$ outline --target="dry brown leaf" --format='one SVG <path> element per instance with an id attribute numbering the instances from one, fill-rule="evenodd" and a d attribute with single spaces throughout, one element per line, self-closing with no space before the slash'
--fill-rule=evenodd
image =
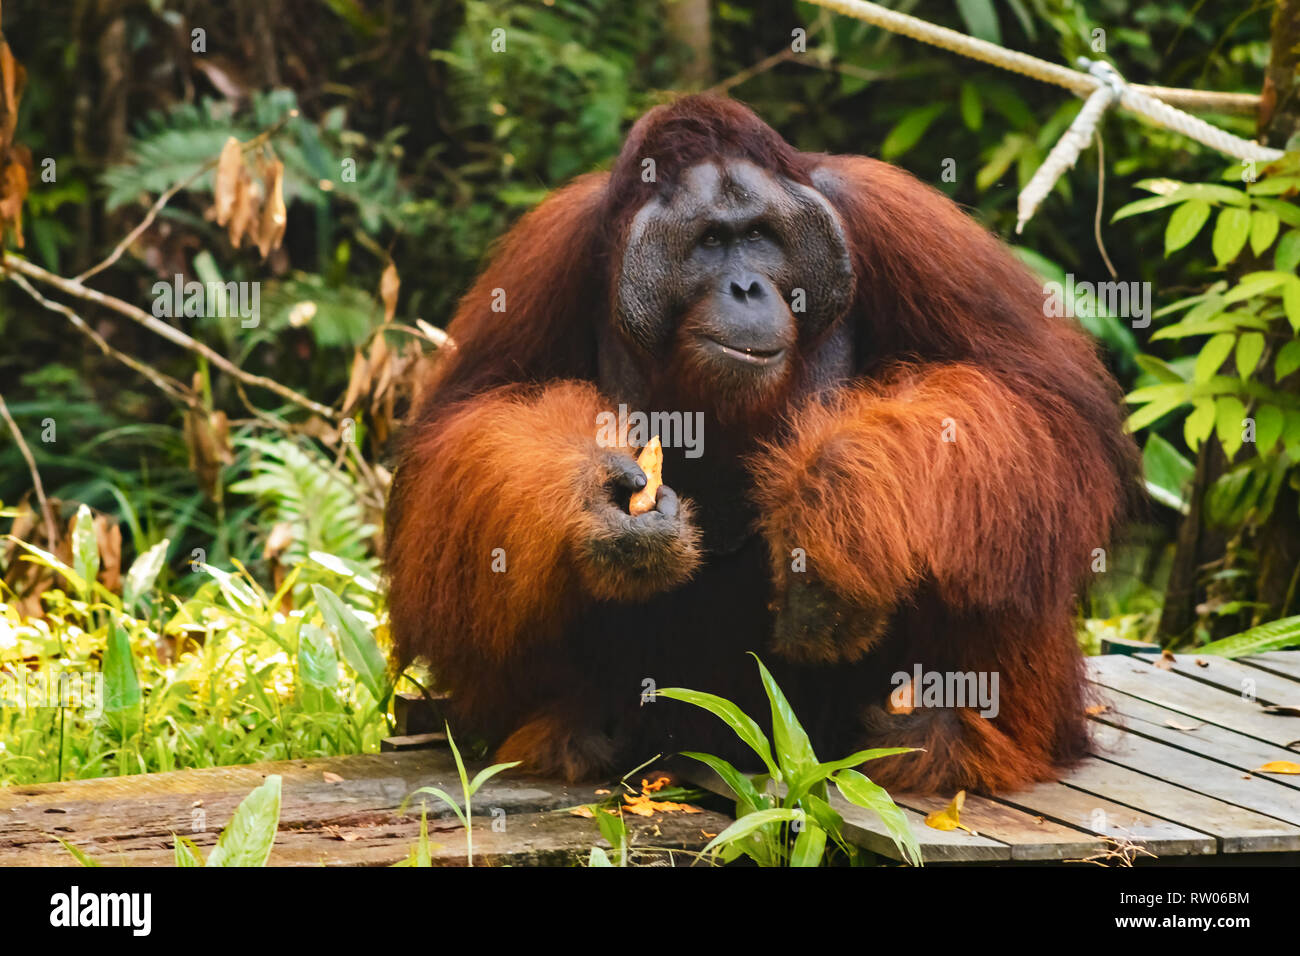
<path id="1" fill-rule="evenodd" d="M 243 155 L 239 140 L 231 135 L 226 141 L 219 156 L 214 181 L 214 202 L 215 220 L 218 226 L 227 226 L 234 209 L 237 189 L 243 164 Z"/>
<path id="2" fill-rule="evenodd" d="M 924 821 L 927 826 L 937 830 L 946 831 L 961 829 L 974 833 L 960 822 L 960 812 L 963 807 L 967 792 L 963 790 L 957 793 L 952 800 L 944 809 L 927 814 Z"/>
<path id="3" fill-rule="evenodd" d="M 15 146 L 5 150 L 0 148 L 0 243 L 2 243 L 6 232 L 12 232 L 19 249 L 25 246 L 22 230 L 22 207 L 28 192 L 30 159 L 30 152 L 24 146 Z"/>
<path id="4" fill-rule="evenodd" d="M 1110 705 L 1104 703 L 1087 707 L 1085 710 L 1085 714 L 1089 716 L 1096 716 L 1108 712 L 1110 709 Z"/>
<path id="5" fill-rule="evenodd" d="M 638 796 L 624 795 L 625 804 L 622 810 L 635 815 L 648 817 L 657 812 L 672 812 L 695 813 L 703 812 L 698 808 L 687 804 L 668 801 L 655 801 L 650 793 L 644 793 Z"/>
<path id="6" fill-rule="evenodd" d="M 324 782 L 335 783 L 339 783 L 344 781 L 344 778 L 339 774 L 327 771 L 323 771 L 322 776 Z"/>
<path id="7" fill-rule="evenodd" d="M 263 174 L 264 202 L 257 237 L 257 245 L 260 253 L 264 259 L 274 250 L 279 248 L 283 240 L 287 223 L 287 212 L 283 196 L 283 182 L 284 164 L 278 160 L 273 160 L 266 167 Z"/>
<path id="8" fill-rule="evenodd" d="M 104 515 L 94 517 L 93 525 L 100 557 L 100 568 L 99 579 L 109 591 L 118 592 L 121 584 L 121 554 L 122 538 L 120 526 Z"/>
<path id="9" fill-rule="evenodd" d="M 385 318 L 385 323 L 391 323 L 395 316 L 400 286 L 400 279 L 394 263 L 390 261 L 382 273 L 380 287 L 380 295 L 384 306 Z"/>
<path id="10" fill-rule="evenodd" d="M 1175 656 L 1167 649 L 1161 652 L 1160 658 L 1153 665 L 1159 669 L 1166 670 L 1172 669 L 1176 661 Z"/>
<path id="11" fill-rule="evenodd" d="M 569 812 L 572 815 L 589 819 L 594 818 L 595 814 L 591 807 L 587 805 L 582 805 L 570 809 Z"/>
<path id="12" fill-rule="evenodd" d="M 1182 731 L 1193 731 L 1198 729 L 1203 723 L 1189 724 L 1182 724 L 1171 718 L 1165 721 L 1166 725 L 1174 729 Z"/>
<path id="13" fill-rule="evenodd" d="M 629 504 L 629 512 L 633 517 L 646 513 L 655 508 L 657 491 L 662 483 L 662 472 L 663 456 L 660 438 L 656 435 L 648 443 L 638 457 L 637 462 L 647 477 L 647 482 L 644 488 L 632 495 Z"/>
<path id="14" fill-rule="evenodd" d="M 1255 773 L 1288 774 L 1300 774 L 1300 764 L 1292 761 L 1280 760 L 1268 762 L 1256 769 Z"/>
<path id="15" fill-rule="evenodd" d="M 245 235 L 256 220 L 257 202 L 251 177 L 245 165 L 240 164 L 235 185 L 233 204 L 228 227 L 228 236 L 233 247 L 239 248 Z"/>

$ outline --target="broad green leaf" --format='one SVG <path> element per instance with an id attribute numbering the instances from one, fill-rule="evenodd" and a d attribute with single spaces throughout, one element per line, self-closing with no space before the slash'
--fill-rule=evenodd
<path id="1" fill-rule="evenodd" d="M 1293 274 L 1300 266 L 1300 229 L 1293 228 L 1284 234 L 1276 247 L 1274 261 L 1275 267 L 1278 271 Z"/>
<path id="2" fill-rule="evenodd" d="M 1197 653 L 1233 658 L 1272 651 L 1300 645 L 1300 615 L 1276 620 L 1247 630 L 1238 634 L 1205 645 L 1197 649 Z"/>
<path id="3" fill-rule="evenodd" d="M 992 0 L 957 0 L 958 11 L 970 34 L 986 41 L 997 44 L 1002 42 L 997 12 Z"/>
<path id="4" fill-rule="evenodd" d="M 1281 223 L 1293 227 L 1300 227 L 1300 205 L 1275 198 L 1252 196 L 1252 204 L 1257 208 L 1264 209 L 1272 212 L 1278 216 Z"/>
<path id="5" fill-rule="evenodd" d="M 1287 319 L 1293 330 L 1300 332 L 1300 278 L 1292 277 L 1283 287 L 1283 304 Z"/>
<path id="6" fill-rule="evenodd" d="M 1255 437 L 1257 453 L 1262 456 L 1270 452 L 1282 435 L 1284 428 L 1285 416 L 1281 409 L 1273 405 L 1267 404 L 1261 404 L 1255 411 Z"/>
<path id="7" fill-rule="evenodd" d="M 886 137 L 881 147 L 881 157 L 887 160 L 892 160 L 901 156 L 915 146 L 929 127 L 947 108 L 946 103 L 936 103 L 912 109 L 896 124 Z"/>
<path id="8" fill-rule="evenodd" d="M 757 663 L 765 690 L 770 701 L 773 724 L 773 742 L 778 763 L 787 773 L 788 779 L 794 779 L 818 763 L 809 738 L 780 687 L 757 655 L 751 654 Z"/>
<path id="9" fill-rule="evenodd" d="M 1280 222 L 1276 213 L 1264 210 L 1254 210 L 1251 214 L 1251 223 L 1249 240 L 1252 252 L 1257 256 L 1261 255 L 1272 244 L 1278 233 Z"/>
<path id="10" fill-rule="evenodd" d="M 588 867 L 614 867 L 605 851 L 600 846 L 594 846 L 591 851 L 588 862 Z"/>
<path id="11" fill-rule="evenodd" d="M 1177 197 L 1166 195 L 1156 195 L 1134 201 L 1123 206 L 1114 213 L 1111 220 L 1112 224 L 1128 217 L 1158 210 L 1185 201 Z"/>
<path id="12" fill-rule="evenodd" d="M 903 856 L 904 860 L 914 866 L 922 865 L 922 856 L 919 844 L 905 815 L 884 789 L 854 769 L 846 769 L 839 772 L 834 778 L 837 788 L 846 799 L 858 806 L 876 812 Z"/>
<path id="13" fill-rule="evenodd" d="M 129 614 L 135 613 L 141 600 L 153 586 L 161 570 L 169 545 L 168 539 L 163 539 L 135 559 L 125 577 L 123 585 L 123 609 Z"/>
<path id="14" fill-rule="evenodd" d="M 1202 200 L 1189 200 L 1175 209 L 1166 226 L 1165 239 L 1165 255 L 1167 256 L 1187 245 L 1198 234 L 1208 218 L 1211 210 L 1209 204 Z"/>
<path id="15" fill-rule="evenodd" d="M 1229 207 L 1221 210 L 1217 218 L 1212 240 L 1212 250 L 1219 266 L 1223 266 L 1235 259 L 1244 246 L 1249 234 L 1251 223 L 1251 214 L 1245 209 Z"/>
<path id="16" fill-rule="evenodd" d="M 128 634 L 114 619 L 109 625 L 103 664 L 104 682 L 104 700 L 103 707 L 105 714 L 115 717 L 121 717 L 138 709 L 142 697 Z"/>
<path id="17" fill-rule="evenodd" d="M 210 867 L 265 867 L 273 846 L 279 820 L 281 799 L 281 776 L 273 773 L 241 802 L 208 858 L 206 865 Z"/>
<path id="18" fill-rule="evenodd" d="M 1183 382 L 1183 378 L 1175 369 L 1162 359 L 1146 354 L 1137 354 L 1135 358 L 1136 363 L 1143 371 L 1159 380 L 1163 384 L 1175 384 Z"/>
<path id="19" fill-rule="evenodd" d="M 303 624 L 299 630 L 298 657 L 299 678 L 305 686 L 318 689 L 327 689 L 338 685 L 338 657 L 328 631 L 311 624 Z"/>
<path id="20" fill-rule="evenodd" d="M 1294 190 L 1300 190 L 1300 176 L 1275 176 L 1262 179 L 1250 186 L 1250 193 L 1255 196 L 1276 196 Z"/>
<path id="21" fill-rule="evenodd" d="M 1265 338 L 1262 333 L 1253 332 L 1244 334 L 1238 339 L 1235 358 L 1238 372 L 1243 380 L 1247 379 L 1255 370 L 1263 353 L 1265 345 Z"/>
<path id="22" fill-rule="evenodd" d="M 1277 355 L 1274 366 L 1276 379 L 1280 381 L 1300 368 L 1300 340 L 1292 339 L 1284 344 Z"/>
<path id="23" fill-rule="evenodd" d="M 381 708 L 385 705 L 392 690 L 383 653 L 371 632 L 339 597 L 320 584 L 313 584 L 312 590 L 317 606 L 326 622 L 334 631 L 339 640 L 344 657 Z"/>
<path id="24" fill-rule="evenodd" d="M 1150 402 L 1129 416 L 1125 423 L 1125 430 L 1130 433 L 1134 433 L 1146 427 L 1182 406 L 1188 399 L 1184 396 Z"/>
<path id="25" fill-rule="evenodd" d="M 181 868 L 194 867 L 204 867 L 205 863 L 201 851 L 191 840 L 173 833 L 174 847 L 174 861 L 176 866 Z"/>
<path id="26" fill-rule="evenodd" d="M 83 599 L 89 599 L 93 583 L 98 575 L 100 564 L 97 539 L 94 528 L 94 519 L 88 507 L 83 504 L 78 509 L 75 518 L 72 536 L 72 546 L 75 572 L 84 584 L 81 594 Z"/>
<path id="27" fill-rule="evenodd" d="M 1237 337 L 1231 334 L 1221 334 L 1213 337 L 1203 346 L 1196 360 L 1193 380 L 1197 383 L 1204 383 L 1214 376 L 1232 351 Z"/>
<path id="28" fill-rule="evenodd" d="M 1240 399 L 1235 396 L 1225 396 L 1216 399 L 1215 422 L 1215 430 L 1228 458 L 1232 458 L 1242 445 L 1242 434 L 1245 416 L 1245 408 Z"/>
<path id="29" fill-rule="evenodd" d="M 1143 473 L 1148 493 L 1157 501 L 1185 514 L 1190 510 L 1186 490 L 1190 485 L 1195 469 L 1194 464 L 1177 450 L 1173 445 L 1158 434 L 1148 435 L 1143 451 Z"/>
<path id="30" fill-rule="evenodd" d="M 742 814 L 765 808 L 765 801 L 748 777 L 727 761 L 712 755 L 696 752 L 683 752 L 682 756 L 698 760 L 713 769 L 732 791 L 741 807 Z"/>
<path id="31" fill-rule="evenodd" d="M 725 829 L 706 845 L 701 852 L 706 854 L 724 845 L 744 838 L 769 825 L 805 819 L 803 810 L 777 807 L 758 811 L 744 815 Z"/>
<path id="32" fill-rule="evenodd" d="M 757 723 L 732 702 L 716 695 L 680 688 L 657 689 L 655 696 L 678 700 L 701 707 L 723 720 L 744 743 L 760 757 L 774 779 L 782 780 L 780 769 L 773 757 L 770 743 Z"/>
<path id="33" fill-rule="evenodd" d="M 1197 451 L 1201 443 L 1209 437 L 1215 425 L 1215 406 L 1212 400 L 1206 399 L 1201 399 L 1193 402 L 1193 409 L 1184 422 L 1184 434 L 1185 442 L 1192 451 Z"/>
<path id="34" fill-rule="evenodd" d="M 798 833 L 790 857 L 790 866 L 799 868 L 816 867 L 821 864 L 827 838 L 827 832 L 810 819 L 805 819 Z"/>

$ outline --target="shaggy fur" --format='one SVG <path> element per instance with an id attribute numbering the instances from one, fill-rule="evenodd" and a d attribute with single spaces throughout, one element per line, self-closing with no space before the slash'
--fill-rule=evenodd
<path id="1" fill-rule="evenodd" d="M 1002 790 L 1045 779 L 1086 750 L 1084 680 L 1074 637 L 1074 596 L 1126 507 L 1135 473 L 1135 449 L 1122 433 L 1118 392 L 1088 340 L 1071 321 L 1045 317 L 1041 285 L 1004 247 L 938 192 L 883 162 L 797 152 L 741 104 L 689 96 L 638 121 L 611 173 L 586 175 L 548 199 L 510 231 L 448 328 L 458 348 L 441 362 L 403 445 L 387 521 L 391 619 L 399 663 L 425 658 L 452 699 L 457 730 L 477 732 L 531 769 L 576 778 L 630 768 L 658 753 L 690 748 L 743 758 L 726 727 L 693 707 L 665 700 L 642 706 L 646 681 L 722 693 L 757 716 L 767 711 L 747 649 L 768 662 L 827 760 L 866 746 L 917 746 L 926 751 L 873 762 L 866 771 L 882 785 L 931 791 L 961 787 Z M 710 551 L 692 530 L 621 566 L 594 546 L 590 507 L 612 472 L 610 450 L 596 445 L 596 415 L 615 403 L 599 391 L 598 338 L 611 321 L 611 295 L 630 218 L 659 189 L 670 189 L 695 162 L 740 158 L 825 194 L 843 222 L 856 280 L 853 305 L 833 330 L 799 346 L 788 378 L 765 399 L 763 415 L 710 419 L 703 461 L 666 454 L 665 481 L 681 494 L 688 527 L 723 507 L 740 508 L 755 532 L 736 546 Z M 1001 712 L 988 720 L 966 707 L 889 713 L 890 675 L 919 663 L 930 671 L 997 671 Z M 700 383 L 680 381 L 673 356 L 657 366 L 656 408 L 682 408 L 699 399 Z M 641 159 L 657 161 L 657 183 L 642 182 Z M 790 571 L 795 548 L 807 555 L 807 573 Z M 492 311 L 495 290 L 505 290 L 506 311 Z M 491 567 L 498 547 L 508 563 L 504 574 Z"/>

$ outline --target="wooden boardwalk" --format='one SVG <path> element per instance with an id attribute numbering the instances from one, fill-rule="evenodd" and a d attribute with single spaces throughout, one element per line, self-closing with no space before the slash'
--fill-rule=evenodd
<path id="1" fill-rule="evenodd" d="M 1125 847 L 1136 843 L 1163 862 L 1257 862 L 1300 863 L 1300 775 L 1261 774 L 1254 771 L 1273 760 L 1300 763 L 1300 650 L 1235 660 L 1184 654 L 1162 663 L 1158 654 L 1110 655 L 1087 659 L 1088 669 L 1107 709 L 1094 715 L 1093 754 L 1056 781 L 992 798 L 969 794 L 960 821 L 975 832 L 934 830 L 923 823 L 926 813 L 945 807 L 952 794 L 931 798 L 896 792 L 893 799 L 907 811 L 927 863 L 1065 861 L 1108 858 L 1113 865 Z M 899 855 L 875 815 L 840 801 L 837 805 L 862 845 L 894 860 Z"/>
<path id="2" fill-rule="evenodd" d="M 1300 761 L 1300 652 L 1278 652 L 1236 662 L 1188 655 L 1158 667 L 1156 655 L 1114 655 L 1088 659 L 1090 673 L 1108 707 L 1095 715 L 1095 753 L 1059 780 L 995 798 L 969 794 L 960 821 L 971 830 L 938 831 L 924 825 L 925 813 L 944 807 L 952 796 L 893 795 L 912 821 L 927 863 L 1004 863 L 1081 860 L 1140 846 L 1163 862 L 1300 862 L 1300 775 L 1259 774 L 1256 769 L 1272 761 Z M 17 787 L 0 790 L 0 865 L 68 865 L 73 859 L 58 841 L 67 840 L 106 865 L 172 865 L 173 833 L 188 836 L 205 849 L 213 844 L 241 799 L 273 772 L 283 776 L 282 818 L 270 865 L 387 865 L 406 857 L 419 832 L 419 808 L 400 813 L 400 805 L 420 786 L 437 786 L 459 795 L 459 782 L 446 747 Z M 584 860 L 595 845 L 608 847 L 593 821 L 568 813 L 569 807 L 601 800 L 593 785 L 571 785 L 508 774 L 489 781 L 475 798 L 475 863 L 493 865 L 565 865 Z M 730 822 L 725 815 L 709 811 L 627 818 L 638 863 L 688 865 L 705 842 Z M 429 808 L 435 865 L 465 863 L 464 832 L 449 811 L 431 799 Z M 889 859 L 898 855 L 875 814 L 838 801 L 852 839 Z"/>

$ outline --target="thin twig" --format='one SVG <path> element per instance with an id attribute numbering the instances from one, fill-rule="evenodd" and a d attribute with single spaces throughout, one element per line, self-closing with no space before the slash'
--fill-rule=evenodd
<path id="1" fill-rule="evenodd" d="M 206 161 L 190 176 L 172 186 L 161 194 L 138 225 L 125 236 L 105 259 L 75 277 L 74 281 L 81 283 L 115 263 L 138 237 L 143 234 L 170 200 L 177 194 L 191 185 L 202 176 L 216 168 L 219 162 L 219 156 Z M 245 143 L 240 144 L 241 152 L 246 152 L 262 145 L 274 135 L 292 118 L 298 116 L 298 109 L 289 111 L 274 124 Z"/>
<path id="2" fill-rule="evenodd" d="M 1103 141 L 1099 130 L 1094 130 L 1094 138 L 1098 152 L 1098 194 L 1094 222 L 1094 230 L 1096 245 L 1113 280 L 1118 278 L 1118 274 L 1107 253 L 1101 232 L 1105 181 Z"/>
<path id="3" fill-rule="evenodd" d="M 27 463 L 45 524 L 48 550 L 51 554 L 55 552 L 57 537 L 52 511 L 45 495 L 42 482 L 33 456 L 20 430 L 11 415 L 4 399 L 0 394 L 0 414 L 6 422 L 22 455 Z"/>
<path id="4" fill-rule="evenodd" d="M 162 321 L 130 303 L 50 272 L 25 259 L 12 256 L 7 256 L 2 266 L 6 272 L 16 272 L 50 285 L 70 295 L 102 306 L 125 316 L 173 343 L 207 359 L 212 365 L 246 384 L 270 391 L 291 402 L 331 420 L 337 417 L 337 413 L 329 407 L 314 401 L 272 379 L 246 372 L 219 353 L 176 328 Z"/>

